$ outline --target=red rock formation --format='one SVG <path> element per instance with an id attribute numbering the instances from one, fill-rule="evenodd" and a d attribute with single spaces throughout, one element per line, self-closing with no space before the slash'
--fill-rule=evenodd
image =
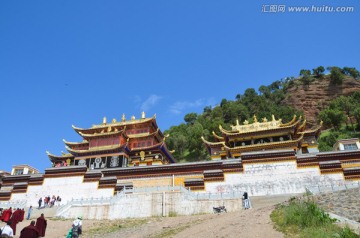
<path id="1" fill-rule="evenodd" d="M 356 91 L 360 91 L 360 80 L 356 80 L 351 77 L 345 77 L 341 85 L 336 85 L 330 84 L 329 76 L 325 76 L 323 80 L 316 80 L 308 86 L 300 85 L 294 86 L 287 90 L 286 97 L 284 101 L 285 105 L 291 106 L 299 110 L 305 111 L 303 112 L 309 124 L 309 126 L 313 126 L 317 124 L 317 117 L 320 111 L 324 109 L 329 103 L 332 100 L 339 96 L 347 96 Z M 296 84 L 300 82 L 297 80 Z"/>

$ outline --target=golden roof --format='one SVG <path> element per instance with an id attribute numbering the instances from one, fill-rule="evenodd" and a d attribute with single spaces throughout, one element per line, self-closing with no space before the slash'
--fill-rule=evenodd
<path id="1" fill-rule="evenodd" d="M 132 134 L 126 134 L 126 138 L 127 137 L 132 139 L 133 138 L 139 138 L 144 137 L 151 136 L 155 135 L 159 133 L 159 128 L 157 128 L 157 130 L 151 133 L 149 132 L 142 133 Z"/>
<path id="2" fill-rule="evenodd" d="M 131 120 L 126 121 L 125 118 L 125 114 L 124 116 L 123 114 L 122 121 L 117 121 L 113 119 L 111 123 L 101 124 L 95 124 L 90 128 L 83 128 L 77 127 L 74 125 L 72 125 L 72 128 L 76 131 L 78 132 L 83 131 L 87 131 L 97 129 L 108 128 L 110 125 L 111 127 L 120 126 L 132 125 L 134 124 L 145 123 L 153 120 L 156 119 L 156 113 L 153 117 L 149 118 L 143 118 Z"/>
<path id="3" fill-rule="evenodd" d="M 92 147 L 86 150 L 81 150 L 71 149 L 70 147 L 66 146 L 66 148 L 69 152 L 78 153 L 87 153 L 92 152 L 103 151 L 117 149 L 123 147 L 124 147 L 128 144 L 121 145 L 117 144 L 116 145 L 104 146 Z"/>
<path id="4" fill-rule="evenodd" d="M 68 145 L 74 145 L 87 144 L 90 143 L 86 140 L 85 140 L 81 142 L 71 142 L 67 141 L 64 139 L 63 138 L 63 142 Z"/>
<path id="5" fill-rule="evenodd" d="M 107 132 L 103 131 L 99 133 L 89 134 L 84 133 L 79 131 L 78 133 L 83 137 L 87 138 L 90 137 L 105 136 L 120 134 L 124 132 L 125 128 L 122 130 L 117 131 L 113 131 Z"/>
<path id="6" fill-rule="evenodd" d="M 235 135 L 243 133 L 248 133 L 262 131 L 277 129 L 290 128 L 295 124 L 301 120 L 301 117 L 299 117 L 299 120 L 296 120 L 296 116 L 295 114 L 293 118 L 290 122 L 283 124 L 281 119 L 277 120 L 276 121 L 274 116 L 273 115 L 272 121 L 268 121 L 264 119 L 263 118 L 263 122 L 258 122 L 255 116 L 254 123 L 249 124 L 245 123 L 247 122 L 246 120 L 244 125 L 240 125 L 237 119 L 236 124 L 236 125 L 231 126 L 232 130 L 230 131 L 223 129 L 221 125 L 219 125 L 219 128 L 222 133 L 231 135 Z"/>
<path id="7" fill-rule="evenodd" d="M 213 131 L 212 133 L 215 138 L 219 140 L 224 140 L 224 137 L 219 136 Z"/>

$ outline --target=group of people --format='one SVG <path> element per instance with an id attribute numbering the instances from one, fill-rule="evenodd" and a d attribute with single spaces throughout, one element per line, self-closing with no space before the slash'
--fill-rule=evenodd
<path id="1" fill-rule="evenodd" d="M 61 197 L 59 196 L 56 197 L 54 194 L 50 199 L 50 195 L 46 196 L 44 198 L 40 197 L 38 201 L 38 209 L 47 207 L 60 206 L 61 201 Z"/>
<path id="2" fill-rule="evenodd" d="M 4 222 L 6 222 L 6 225 L 1 228 L 1 237 L 14 237 L 15 234 L 16 236 L 16 227 L 18 223 L 23 221 L 24 217 L 24 209 L 17 209 L 13 212 L 11 206 L 10 208 L 3 211 L 1 216 L 0 219 Z M 30 225 L 22 229 L 20 233 L 20 238 L 33 238 L 44 237 L 47 225 L 47 221 L 44 216 L 44 214 L 40 214 L 42 215 L 36 221 L 31 221 Z M 28 212 L 28 216 L 27 218 L 28 220 L 30 216 Z M 32 208 L 31 206 L 29 210 Z"/>

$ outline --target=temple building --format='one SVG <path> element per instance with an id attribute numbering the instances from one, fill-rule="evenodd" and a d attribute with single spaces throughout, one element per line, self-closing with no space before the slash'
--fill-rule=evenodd
<path id="1" fill-rule="evenodd" d="M 121 167 L 140 166 L 161 165 L 175 163 L 174 159 L 171 153 L 167 148 L 165 141 L 166 138 L 157 126 L 156 119 L 156 115 L 150 118 L 146 118 L 144 111 L 140 119 L 136 119 L 133 115 L 130 120 L 126 120 L 125 116 L 123 113 L 121 121 L 117 122 L 114 118 L 109 124 L 104 116 L 103 124 L 94 125 L 90 128 L 85 129 L 73 126 L 73 129 L 84 139 L 80 142 L 71 142 L 64 140 L 65 146 L 68 153 L 63 153 L 59 156 L 47 152 L 48 156 L 54 167 L 59 167 L 73 165 L 85 166 L 90 170 Z"/>
<path id="2" fill-rule="evenodd" d="M 215 160 L 231 158 L 240 158 L 244 152 L 249 152 L 290 149 L 295 151 L 299 154 L 315 153 L 319 152 L 317 140 L 319 136 L 321 125 L 312 130 L 306 130 L 306 120 L 302 120 L 301 115 L 298 119 L 295 114 L 291 122 L 283 123 L 281 119 L 276 120 L 273 114 L 271 122 L 266 119 L 264 117 L 260 123 L 254 115 L 252 124 L 245 120 L 242 126 L 237 119 L 236 125 L 232 125 L 231 130 L 227 130 L 218 125 L 222 135 L 217 135 L 214 131 L 213 134 L 215 142 L 208 141 L 202 137 L 202 139 L 210 154 L 212 160 Z"/>

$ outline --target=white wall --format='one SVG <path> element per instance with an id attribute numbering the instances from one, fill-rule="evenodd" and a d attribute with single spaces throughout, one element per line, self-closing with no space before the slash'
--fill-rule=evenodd
<path id="1" fill-rule="evenodd" d="M 49 195 L 52 197 L 53 195 L 60 196 L 62 200 L 61 203 L 64 204 L 73 198 L 75 199 L 80 198 L 92 198 L 108 197 L 113 196 L 114 189 L 108 188 L 102 189 L 98 189 L 98 182 L 89 182 L 83 183 L 83 176 L 75 176 L 71 177 L 51 178 L 44 178 L 43 185 L 36 185 L 28 186 L 27 193 L 12 194 L 11 200 L 27 200 L 26 206 L 31 206 L 38 207 L 38 202 L 39 198 Z"/>
<path id="2" fill-rule="evenodd" d="M 215 193 L 217 192 L 246 191 L 253 196 L 271 195 L 282 194 L 301 193 L 305 192 L 305 187 L 314 185 L 315 184 L 322 186 L 334 184 L 344 180 L 342 174 L 320 175 L 320 170 L 317 168 L 297 168 L 295 161 L 285 162 L 263 164 L 244 164 L 244 173 L 233 173 L 225 174 L 225 182 L 208 182 L 207 181 L 205 191 Z"/>

